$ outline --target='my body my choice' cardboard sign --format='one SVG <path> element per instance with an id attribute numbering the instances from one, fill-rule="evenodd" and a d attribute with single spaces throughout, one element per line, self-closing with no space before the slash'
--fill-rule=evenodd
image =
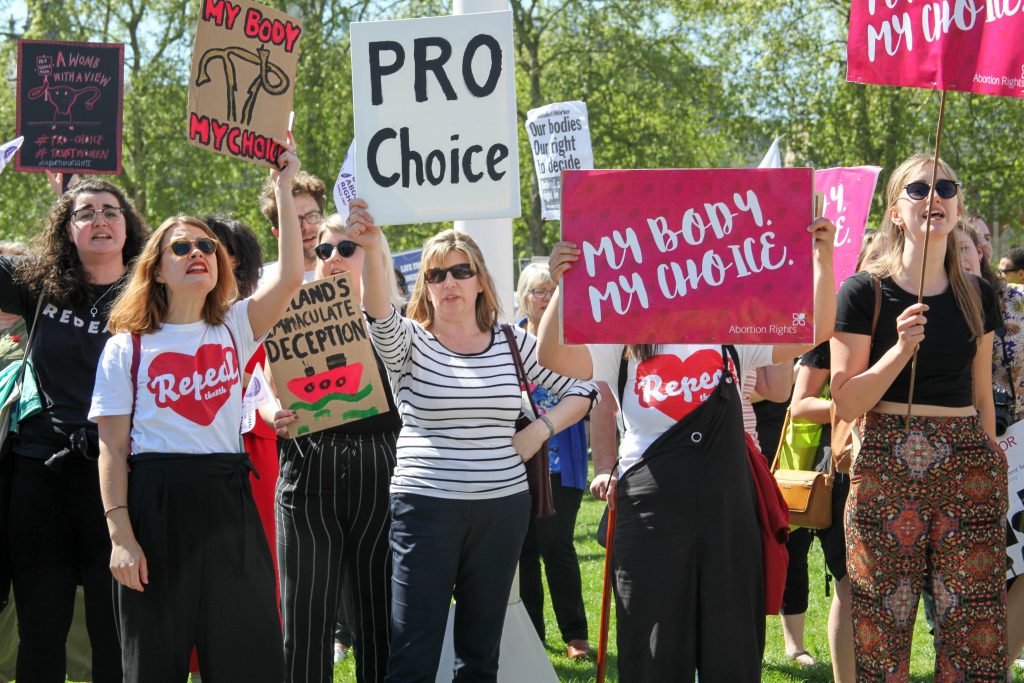
<path id="1" fill-rule="evenodd" d="M 293 99 L 300 40 L 303 31 L 301 21 L 282 12 L 248 0 L 201 0 L 189 88 L 188 140 L 192 145 L 275 168 L 284 148 L 274 140 L 286 138 Z"/>
<path id="2" fill-rule="evenodd" d="M 574 242 L 581 251 L 579 259 L 563 278 L 562 299 L 565 341 L 569 343 L 807 343 L 813 342 L 812 236 L 806 230 L 812 219 L 812 169 L 732 169 L 700 170 L 567 171 L 563 174 L 562 239 Z"/>
<path id="3" fill-rule="evenodd" d="M 389 411 L 385 390 L 374 356 L 360 303 L 355 297 L 345 273 L 333 277 L 305 284 L 293 299 L 289 309 L 266 338 L 264 344 L 281 405 L 297 412 L 299 419 L 288 426 L 289 438 L 359 420 Z"/>
<path id="4" fill-rule="evenodd" d="M 351 24 L 353 99 L 356 145 L 356 184 L 378 223 L 385 225 L 458 219 L 513 217 L 520 216 L 517 128 L 511 11 Z"/>

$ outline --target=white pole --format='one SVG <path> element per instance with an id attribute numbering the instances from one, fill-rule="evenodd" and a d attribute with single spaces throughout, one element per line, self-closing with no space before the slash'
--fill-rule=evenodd
<path id="1" fill-rule="evenodd" d="M 496 289 L 495 293 L 502 308 L 504 322 L 510 321 L 513 315 L 515 286 L 512 229 L 512 218 L 508 218 L 455 221 L 454 229 L 470 234 L 482 250 L 485 261 L 494 281 Z M 457 15 L 481 12 L 508 10 L 508 0 L 453 0 L 453 14 Z"/>

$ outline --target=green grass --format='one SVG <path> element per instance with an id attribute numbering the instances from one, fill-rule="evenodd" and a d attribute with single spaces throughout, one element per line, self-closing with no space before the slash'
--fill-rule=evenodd
<path id="1" fill-rule="evenodd" d="M 779 616 L 770 616 L 767 621 L 767 640 L 761 680 L 768 683 L 796 682 L 825 683 L 832 680 L 826 629 L 828 609 L 831 599 L 824 596 L 824 565 L 819 543 L 815 542 L 810 551 L 810 595 L 805 637 L 806 648 L 819 663 L 813 668 L 801 668 L 786 657 Z M 577 523 L 576 544 L 581 564 L 585 602 L 592 644 L 597 647 L 603 572 L 604 552 L 593 538 L 604 504 L 591 498 L 588 493 L 584 498 Z M 549 601 L 546 602 L 545 613 L 547 640 L 545 645 L 559 680 L 572 683 L 586 683 L 595 680 L 595 664 L 591 662 L 575 662 L 567 658 Z M 921 611 L 915 629 L 911 666 L 911 682 L 933 681 L 934 649 Z M 351 683 L 355 681 L 354 662 L 350 658 L 335 668 L 334 683 Z M 617 681 L 614 641 L 612 637 L 608 681 Z M 1024 676 L 1019 670 L 1014 673 L 1014 681 L 1024 683 Z M 615 623 L 613 610 L 610 630 L 614 634 Z"/>

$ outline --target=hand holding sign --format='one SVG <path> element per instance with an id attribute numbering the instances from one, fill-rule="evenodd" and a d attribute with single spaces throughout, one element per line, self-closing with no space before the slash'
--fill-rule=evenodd
<path id="1" fill-rule="evenodd" d="M 379 250 L 381 239 L 381 229 L 375 222 L 373 216 L 369 213 L 367 202 L 360 198 L 355 198 L 349 205 L 349 215 L 346 222 L 346 232 L 350 239 L 361 247 L 368 253 L 373 253 Z"/>

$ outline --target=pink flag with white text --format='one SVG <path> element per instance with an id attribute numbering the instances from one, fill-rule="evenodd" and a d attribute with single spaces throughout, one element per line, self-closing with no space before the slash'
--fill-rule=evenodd
<path id="1" fill-rule="evenodd" d="M 806 231 L 812 220 L 812 169 L 615 170 L 567 171 L 563 173 L 562 239 L 575 243 L 581 251 L 579 260 L 562 278 L 563 329 L 566 343 L 809 343 L 813 341 L 812 236 Z"/>
<path id="2" fill-rule="evenodd" d="M 825 169 L 815 171 L 815 191 L 823 194 L 824 202 L 822 215 L 835 223 L 837 229 L 833 264 L 837 292 L 843 280 L 855 273 L 857 260 L 870 211 L 872 199 L 881 169 L 875 165 L 858 167 Z"/>

